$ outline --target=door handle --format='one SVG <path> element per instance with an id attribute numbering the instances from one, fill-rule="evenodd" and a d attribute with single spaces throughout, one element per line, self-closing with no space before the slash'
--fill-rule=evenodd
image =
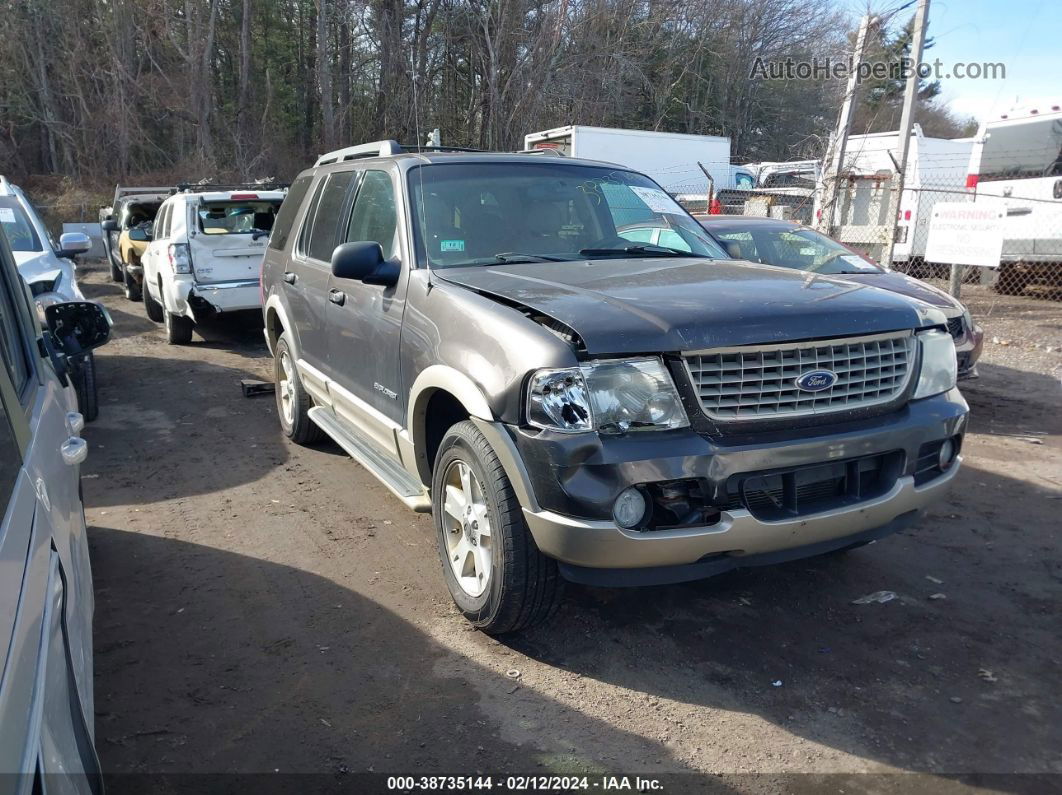
<path id="1" fill-rule="evenodd" d="M 333 303 L 340 306 L 344 305 L 346 297 L 345 293 L 336 289 L 332 289 L 329 293 L 329 300 Z"/>
<path id="2" fill-rule="evenodd" d="M 293 272 L 284 272 L 283 279 L 286 283 L 290 284 L 294 284 L 297 279 L 297 274 Z"/>
<path id="3" fill-rule="evenodd" d="M 88 444 L 84 439 L 74 436 L 70 436 L 61 446 L 60 450 L 62 458 L 65 464 L 70 465 L 80 464 L 86 459 L 88 451 Z"/>

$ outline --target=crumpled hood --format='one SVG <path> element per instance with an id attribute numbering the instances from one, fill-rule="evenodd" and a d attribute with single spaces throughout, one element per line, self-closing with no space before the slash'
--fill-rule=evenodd
<path id="1" fill-rule="evenodd" d="M 877 273 L 845 274 L 838 278 L 883 289 L 925 302 L 942 310 L 948 315 L 952 315 L 963 310 L 962 304 L 956 299 L 940 289 L 914 278 L 894 271 Z"/>
<path id="2" fill-rule="evenodd" d="M 688 351 L 714 347 L 869 334 L 941 324 L 945 319 L 939 311 L 889 292 L 835 278 L 731 260 L 701 260 L 686 258 L 631 258 L 436 269 L 437 278 L 507 301 L 524 305 L 564 323 L 578 333 L 590 354 Z"/>

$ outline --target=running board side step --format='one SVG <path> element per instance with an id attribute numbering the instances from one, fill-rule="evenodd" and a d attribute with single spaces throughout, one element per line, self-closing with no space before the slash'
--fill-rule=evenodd
<path id="1" fill-rule="evenodd" d="M 341 424 L 326 407 L 316 406 L 309 409 L 309 417 L 351 457 L 383 483 L 390 491 L 411 509 L 418 512 L 431 512 L 431 500 L 425 488 L 399 464 L 393 461 L 380 452 L 374 445 L 352 429 Z"/>

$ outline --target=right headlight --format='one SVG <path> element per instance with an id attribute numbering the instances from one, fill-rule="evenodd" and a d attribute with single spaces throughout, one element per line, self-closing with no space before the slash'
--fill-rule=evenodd
<path id="1" fill-rule="evenodd" d="M 954 342 L 947 332 L 939 330 L 930 330 L 917 335 L 921 351 L 921 364 L 917 386 L 913 395 L 913 399 L 929 397 L 949 390 L 955 386 L 957 379 L 957 362 Z"/>
<path id="2" fill-rule="evenodd" d="M 624 433 L 635 430 L 682 428 L 688 426 L 688 419 L 668 370 L 659 357 L 645 357 L 636 359 L 591 361 L 574 368 L 543 370 L 534 373 L 529 381 L 527 411 L 529 424 L 541 428 L 571 433 L 595 430 L 605 433 Z"/>

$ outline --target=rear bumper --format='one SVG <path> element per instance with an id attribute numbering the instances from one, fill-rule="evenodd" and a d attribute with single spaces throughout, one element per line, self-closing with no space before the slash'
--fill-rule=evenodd
<path id="1" fill-rule="evenodd" d="M 172 296 L 176 313 L 188 316 L 197 322 L 221 313 L 261 309 L 260 281 L 257 279 L 209 284 L 202 284 L 190 281 L 174 282 Z"/>

